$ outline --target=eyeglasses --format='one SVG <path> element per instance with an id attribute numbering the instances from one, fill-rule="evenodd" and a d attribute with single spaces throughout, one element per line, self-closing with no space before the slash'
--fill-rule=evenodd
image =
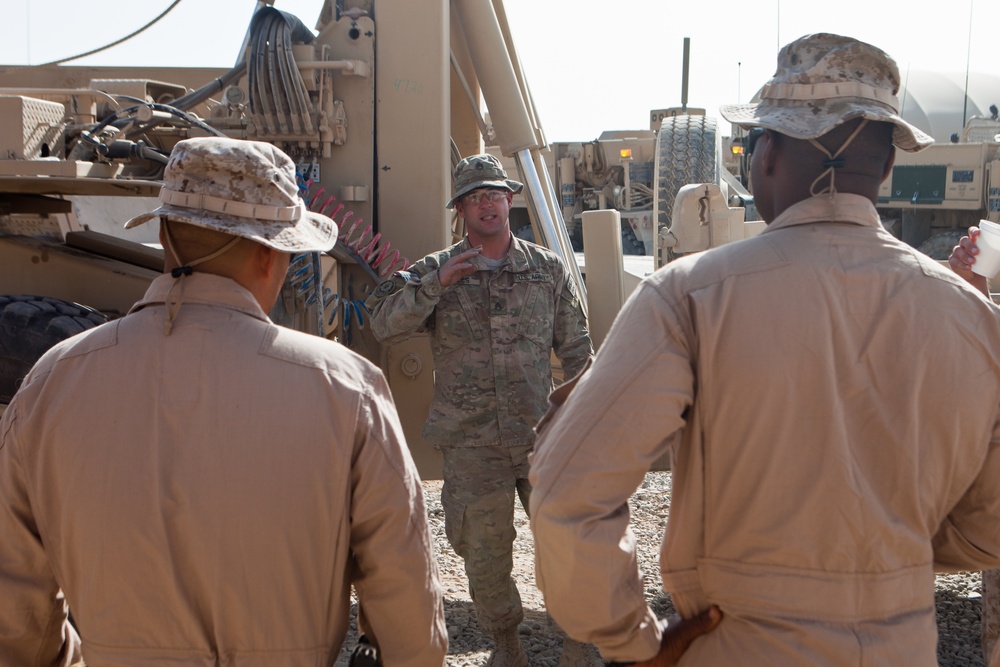
<path id="1" fill-rule="evenodd" d="M 765 132 L 765 128 L 759 127 L 753 127 L 748 133 L 745 140 L 745 151 L 747 158 L 751 157 L 755 149 L 756 143 Z"/>
<path id="2" fill-rule="evenodd" d="M 485 199 L 491 203 L 496 203 L 507 197 L 507 192 L 502 190 L 478 190 L 466 195 L 462 199 L 463 202 L 470 205 L 477 206 L 481 204 Z"/>

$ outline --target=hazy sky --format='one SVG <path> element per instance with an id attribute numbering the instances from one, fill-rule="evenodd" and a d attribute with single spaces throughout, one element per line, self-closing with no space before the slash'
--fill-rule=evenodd
<path id="1" fill-rule="evenodd" d="M 804 34 L 823 31 L 850 35 L 884 48 L 897 60 L 904 80 L 909 69 L 953 72 L 976 71 L 997 73 L 1000 28 L 996 0 L 958 0 L 930 3 L 895 0 L 839 0 L 835 3 L 780 0 L 699 2 L 672 0 L 504 0 L 516 45 L 545 131 L 551 141 L 591 140 L 607 129 L 647 128 L 649 109 L 680 105 L 683 37 L 691 37 L 691 68 L 688 103 L 716 115 L 720 104 L 747 101 L 773 72 L 778 46 Z M 87 51 L 127 35 L 163 11 L 173 0 L 110 1 L 106 0 L 3 0 L 0 15 L 6 33 L 0 43 L 0 64 L 37 64 Z M 255 4 L 254 0 L 183 0 L 166 18 L 145 33 L 110 50 L 69 64 L 119 65 L 232 66 Z M 297 15 L 309 26 L 314 26 L 322 0 L 276 0 L 275 7 Z"/>

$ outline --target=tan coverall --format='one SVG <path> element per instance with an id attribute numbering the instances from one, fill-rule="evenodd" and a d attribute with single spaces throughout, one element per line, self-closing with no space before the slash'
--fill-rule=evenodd
<path id="1" fill-rule="evenodd" d="M 57 591 L 62 588 L 82 632 L 83 656 L 90 667 L 325 665 L 336 659 L 347 629 L 352 582 L 386 665 L 442 666 L 447 644 L 442 599 L 422 493 L 386 383 L 378 368 L 338 344 L 273 325 L 249 292 L 230 279 L 198 273 L 183 279 L 183 300 L 170 335 L 164 336 L 165 299 L 174 279 L 160 276 L 128 316 L 73 338 L 50 350 L 32 371 L 2 418 L 0 465 L 0 665 L 64 665 L 78 650 Z"/>
<path id="2" fill-rule="evenodd" d="M 679 665 L 862 665 L 936 667 L 934 570 L 976 570 L 1000 563 L 1000 310 L 956 275 L 885 232 L 870 201 L 854 194 L 813 197 L 786 210 L 758 236 L 673 262 L 646 280 L 620 314 L 593 366 L 542 430 L 532 465 L 532 515 L 539 583 L 552 617 L 575 639 L 596 643 L 605 659 L 630 662 L 655 655 L 660 636 L 644 598 L 626 504 L 653 460 L 669 450 L 673 474 L 670 513 L 660 561 L 665 590 L 685 617 L 716 603 L 725 615 L 718 629 L 696 640 Z"/>

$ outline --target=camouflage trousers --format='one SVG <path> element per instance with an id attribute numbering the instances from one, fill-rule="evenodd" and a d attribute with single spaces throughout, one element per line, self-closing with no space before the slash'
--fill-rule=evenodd
<path id="1" fill-rule="evenodd" d="M 982 641 L 985 664 L 991 667 L 1000 667 L 1000 624 L 1000 569 L 982 571 L 983 586 L 982 603 Z M 993 659 L 991 663 L 991 654 Z"/>
<path id="2" fill-rule="evenodd" d="M 444 510 L 446 535 L 455 552 L 463 558 L 471 595 L 481 629 L 488 634 L 496 634 L 515 626 L 524 619 L 520 596 L 512 577 L 513 559 L 515 493 L 520 496 L 522 506 L 527 510 L 530 492 L 528 455 L 532 449 L 531 445 L 512 447 L 500 446 L 443 448 L 443 472 L 442 505 Z"/>

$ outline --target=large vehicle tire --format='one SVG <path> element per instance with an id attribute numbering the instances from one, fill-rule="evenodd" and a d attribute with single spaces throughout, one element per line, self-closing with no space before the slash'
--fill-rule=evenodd
<path id="1" fill-rule="evenodd" d="M 646 255 L 645 244 L 637 238 L 634 231 L 627 221 L 623 220 L 621 228 L 621 240 L 623 255 Z"/>
<path id="2" fill-rule="evenodd" d="M 9 403 L 21 381 L 40 356 L 57 342 L 108 321 L 105 316 L 92 308 L 49 297 L 0 295 L 0 405 Z"/>
<path id="3" fill-rule="evenodd" d="M 681 115 L 664 119 L 656 138 L 654 170 L 654 181 L 656 188 L 654 200 L 654 217 L 657 230 L 671 225 L 673 206 L 677 193 L 684 185 L 702 183 L 718 183 L 721 139 L 717 132 L 715 119 L 707 116 L 695 115 Z"/>

